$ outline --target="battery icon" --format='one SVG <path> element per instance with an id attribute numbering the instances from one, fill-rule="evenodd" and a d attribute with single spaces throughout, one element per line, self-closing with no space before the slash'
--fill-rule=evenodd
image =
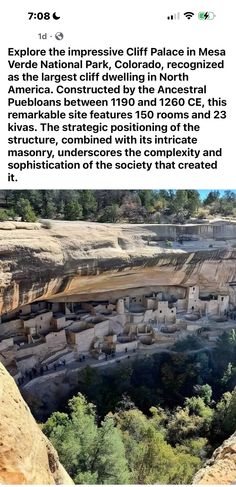
<path id="1" fill-rule="evenodd" d="M 198 14 L 198 18 L 201 20 L 212 20 L 214 19 L 216 15 L 215 16 L 214 12 L 199 12 Z"/>

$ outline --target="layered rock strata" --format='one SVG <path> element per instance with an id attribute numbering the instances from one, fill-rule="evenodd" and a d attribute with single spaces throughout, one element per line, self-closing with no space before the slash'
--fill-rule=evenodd
<path id="1" fill-rule="evenodd" d="M 198 284 L 202 292 L 230 294 L 231 303 L 235 304 L 236 266 L 236 224 L 175 226 L 171 225 L 122 225 L 81 222 L 53 222 L 51 230 L 31 226 L 29 230 L 20 228 L 0 230 L 0 315 L 37 299 L 60 298 L 70 297 L 72 302 L 75 294 L 84 301 L 105 296 L 109 298 L 109 293 L 116 291 L 117 297 L 125 295 L 126 290 L 169 285 L 186 287 Z M 184 234 L 186 241 L 181 244 L 177 242 Z M 173 242 L 172 248 L 168 248 L 169 241 Z"/>

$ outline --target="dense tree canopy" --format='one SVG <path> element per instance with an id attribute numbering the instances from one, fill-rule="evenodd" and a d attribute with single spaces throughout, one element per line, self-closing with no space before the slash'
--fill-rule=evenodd
<path id="1" fill-rule="evenodd" d="M 59 453 L 60 459 L 63 464 L 76 483 L 122 484 L 128 483 L 130 476 L 121 433 L 114 425 L 114 420 L 110 417 L 105 418 L 99 428 L 96 422 L 96 413 L 95 408 L 92 404 L 87 402 L 83 396 L 80 394 L 69 401 L 69 414 L 55 412 L 49 419 L 43 427 L 44 433 L 49 437 Z"/>
<path id="2" fill-rule="evenodd" d="M 216 191 L 210 191 L 204 201 L 201 201 L 199 192 L 195 190 L 116 190 L 112 191 L 106 190 L 12 190 L 6 191 L 0 190 L 0 221 L 17 216 L 29 221 L 33 218 L 64 219 L 75 220 L 80 219 L 114 223 L 116 221 L 136 223 L 143 222 L 183 223 L 191 217 L 203 218 L 207 216 L 223 215 L 221 216 L 235 215 L 236 209 L 236 194 L 231 191 L 225 191 L 223 195 Z"/>
<path id="3" fill-rule="evenodd" d="M 198 457 L 191 454 L 188 448 L 182 449 L 173 447 L 165 440 L 163 430 L 159 426 L 154 413 L 153 417 L 147 418 L 139 409 L 133 408 L 107 415 L 99 426 L 96 420 L 96 412 L 94 406 L 80 394 L 69 401 L 69 414 L 55 412 L 43 426 L 43 431 L 50 439 L 57 450 L 61 461 L 76 483 L 122 484 L 127 483 L 135 484 L 174 483 L 185 483 L 190 482 L 196 469 L 200 466 L 201 461 Z"/>
<path id="4" fill-rule="evenodd" d="M 63 412 L 54 412 L 43 426 L 43 430 L 57 449 L 61 461 L 76 483 L 85 483 L 116 484 L 127 483 L 132 484 L 191 483 L 194 474 L 212 451 L 236 430 L 236 388 L 234 383 L 236 366 L 236 341 L 234 331 L 227 331 L 219 338 L 215 350 L 196 349 L 187 354 L 186 341 L 182 345 L 180 352 L 156 354 L 124 364 L 120 364 L 110 370 L 100 371 L 87 366 L 78 376 L 78 395 L 73 397 Z"/>

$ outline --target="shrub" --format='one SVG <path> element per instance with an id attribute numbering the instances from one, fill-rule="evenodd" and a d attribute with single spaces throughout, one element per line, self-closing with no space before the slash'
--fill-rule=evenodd
<path id="1" fill-rule="evenodd" d="M 52 227 L 52 222 L 48 220 L 40 220 L 41 227 L 47 229 L 51 229 Z"/>

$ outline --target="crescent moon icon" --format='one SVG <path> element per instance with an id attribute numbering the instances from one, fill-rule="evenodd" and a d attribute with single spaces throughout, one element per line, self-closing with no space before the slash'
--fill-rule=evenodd
<path id="1" fill-rule="evenodd" d="M 57 16 L 56 12 L 54 12 L 52 16 L 54 18 L 52 19 L 59 20 L 60 18 L 60 16 Z"/>

